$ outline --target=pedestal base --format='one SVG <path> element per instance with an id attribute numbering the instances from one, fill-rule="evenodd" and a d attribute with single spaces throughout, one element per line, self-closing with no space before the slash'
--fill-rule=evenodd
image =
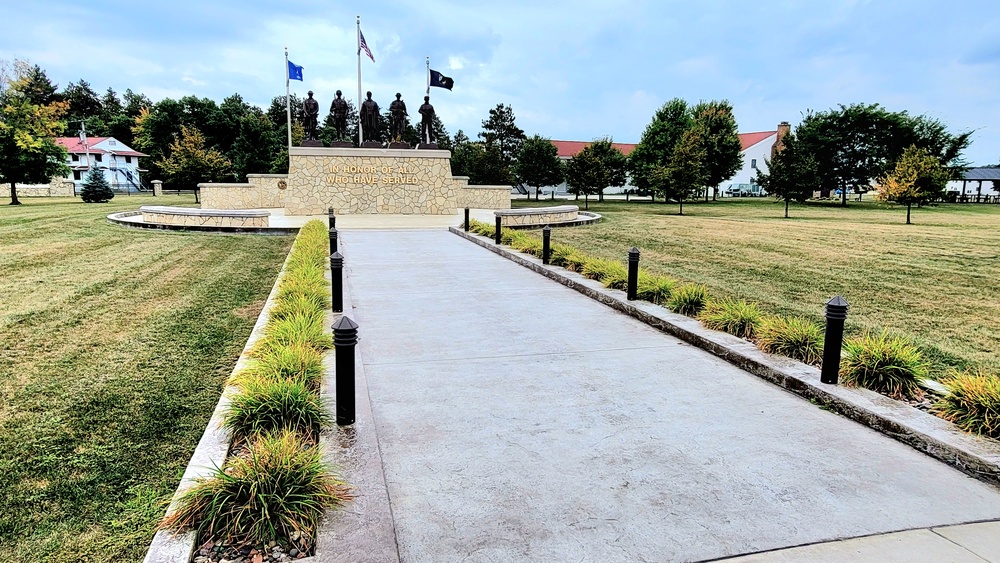
<path id="1" fill-rule="evenodd" d="M 333 141 L 329 144 L 331 148 L 353 148 L 353 144 L 349 141 Z"/>
<path id="2" fill-rule="evenodd" d="M 439 146 L 435 143 L 420 143 L 417 147 L 417 149 L 421 149 L 438 150 Z"/>
<path id="3" fill-rule="evenodd" d="M 380 148 L 378 149 L 384 148 L 382 144 L 382 143 L 375 141 L 366 141 L 361 144 L 361 148 Z"/>
<path id="4" fill-rule="evenodd" d="M 312 139 L 307 139 L 302 141 L 301 146 L 306 147 L 323 147 L 323 142 L 318 140 Z"/>
<path id="5" fill-rule="evenodd" d="M 410 149 L 412 148 L 408 143 L 402 142 L 390 142 L 387 148 L 392 149 Z"/>

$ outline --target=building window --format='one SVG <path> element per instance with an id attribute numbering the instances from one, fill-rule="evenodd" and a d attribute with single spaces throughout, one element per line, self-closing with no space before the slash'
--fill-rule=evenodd
<path id="1" fill-rule="evenodd" d="M 79 160 L 79 155 L 75 154 L 72 154 L 71 157 L 71 161 L 74 162 L 78 162 Z"/>
<path id="2" fill-rule="evenodd" d="M 753 169 L 757 169 L 757 160 L 755 159 L 751 159 L 751 168 Z"/>
<path id="3" fill-rule="evenodd" d="M 95 162 L 102 162 L 103 158 L 101 154 L 95 154 L 94 157 Z"/>
<path id="4" fill-rule="evenodd" d="M 73 172 L 73 179 L 77 181 L 81 180 L 81 171 L 77 170 L 76 170 L 74 171 Z"/>
<path id="5" fill-rule="evenodd" d="M 125 161 L 128 165 L 129 164 L 132 162 L 131 157 L 132 156 L 125 156 Z"/>

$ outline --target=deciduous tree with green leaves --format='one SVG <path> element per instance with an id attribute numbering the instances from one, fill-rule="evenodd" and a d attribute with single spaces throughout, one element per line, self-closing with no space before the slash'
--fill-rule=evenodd
<path id="1" fill-rule="evenodd" d="M 598 193 L 602 189 L 606 180 L 606 174 L 603 163 L 595 152 L 588 146 L 570 159 L 566 167 L 566 179 L 570 193 L 585 196 L 585 209 L 589 209 L 589 195 Z"/>
<path id="2" fill-rule="evenodd" d="M 182 125 L 180 133 L 169 146 L 169 155 L 160 161 L 159 165 L 165 175 L 164 182 L 177 188 L 194 189 L 198 183 L 219 181 L 227 177 L 232 166 L 229 160 L 218 150 L 206 147 L 206 138 L 197 128 Z"/>
<path id="3" fill-rule="evenodd" d="M 742 149 L 732 105 L 727 100 L 702 102 L 692 108 L 693 123 L 701 127 L 702 146 L 705 150 L 705 187 L 716 187 L 722 182 L 730 178 L 740 169 L 742 162 Z M 705 189 L 705 200 L 708 201 L 708 189 Z M 717 195 L 713 191 L 713 198 Z"/>
<path id="4" fill-rule="evenodd" d="M 520 183 L 536 189 L 536 201 L 541 187 L 546 186 L 556 186 L 562 183 L 564 178 L 564 172 L 562 163 L 559 159 L 556 146 L 548 139 L 535 134 L 524 142 L 518 155 L 514 169 L 516 181 Z"/>
<path id="5" fill-rule="evenodd" d="M 939 159 L 931 154 L 927 149 L 911 146 L 906 148 L 892 170 L 879 179 L 877 200 L 905 204 L 907 208 L 906 224 L 911 224 L 911 205 L 921 204 L 942 196 L 951 174 L 942 165 Z"/>
<path id="6" fill-rule="evenodd" d="M 691 127 L 693 121 L 686 102 L 678 97 L 667 102 L 655 113 L 651 122 L 647 125 L 637 146 L 628 157 L 628 168 L 633 186 L 642 191 L 659 191 L 653 184 L 662 180 L 662 172 L 655 169 L 666 165 L 672 157 L 674 148 L 685 131 Z"/>
<path id="7" fill-rule="evenodd" d="M 627 180 L 627 158 L 613 144 L 610 138 L 605 137 L 592 142 L 585 150 L 590 150 L 601 164 L 600 170 L 601 175 L 597 192 L 600 202 L 603 202 L 604 190 L 610 187 L 623 187 Z"/>
<path id="8" fill-rule="evenodd" d="M 777 152 L 773 158 L 765 161 L 767 172 L 758 169 L 755 181 L 764 191 L 778 199 L 784 200 L 784 217 L 788 218 L 789 201 L 803 202 L 811 197 L 819 184 L 817 165 L 813 156 L 799 150 L 795 134 L 787 134 L 783 140 L 783 149 Z"/>
<path id="9" fill-rule="evenodd" d="M 50 89 L 39 87 L 39 72 L 44 78 L 44 73 L 36 66 L 26 73 L 7 77 L 9 82 L 0 85 L 0 183 L 8 183 L 10 187 L 11 205 L 20 205 L 17 195 L 17 183 L 48 183 L 52 177 L 65 175 L 68 171 L 65 164 L 66 152 L 62 146 L 56 144 L 53 139 L 63 131 L 64 124 L 61 120 L 67 109 L 68 103 L 53 100 L 54 87 Z M 51 100 L 43 104 L 35 103 L 32 99 Z"/>
<path id="10" fill-rule="evenodd" d="M 683 201 L 697 194 L 706 184 L 709 172 L 706 163 L 707 154 L 703 140 L 704 131 L 702 127 L 696 124 L 684 132 L 676 145 L 669 161 L 662 171 L 658 169 L 653 177 L 659 182 L 658 188 L 666 200 L 673 199 L 679 203 L 679 215 L 683 215 Z"/>

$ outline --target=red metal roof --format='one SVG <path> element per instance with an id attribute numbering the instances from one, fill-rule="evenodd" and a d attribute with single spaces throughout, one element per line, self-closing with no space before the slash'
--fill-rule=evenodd
<path id="1" fill-rule="evenodd" d="M 579 153 L 592 142 L 580 141 L 571 141 L 551 140 L 552 144 L 556 146 L 559 157 L 572 157 Z M 615 143 L 611 145 L 627 156 L 636 148 L 637 144 Z"/>
<path id="2" fill-rule="evenodd" d="M 776 135 L 777 131 L 761 131 L 763 132 L 740 133 L 739 136 L 741 144 L 741 150 L 745 150 L 750 147 L 764 140 L 773 135 Z"/>
<path id="3" fill-rule="evenodd" d="M 89 152 L 93 154 L 112 154 L 126 156 L 144 157 L 149 155 L 137 151 L 129 150 L 106 150 L 94 147 L 100 143 L 106 141 L 110 137 L 87 137 L 87 143 L 90 147 Z M 70 154 L 87 154 L 87 149 L 78 137 L 61 137 L 55 139 L 56 143 L 65 147 Z"/>

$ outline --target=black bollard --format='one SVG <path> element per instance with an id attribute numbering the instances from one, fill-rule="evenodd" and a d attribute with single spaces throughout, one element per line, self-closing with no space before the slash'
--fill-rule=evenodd
<path id="1" fill-rule="evenodd" d="M 334 252 L 330 257 L 331 279 L 331 290 L 332 312 L 339 313 L 343 311 L 343 256 L 338 252 Z"/>
<path id="2" fill-rule="evenodd" d="M 637 296 L 637 284 L 640 253 L 636 247 L 632 247 L 628 252 L 628 266 L 627 289 L 627 300 L 636 300 Z"/>
<path id="3" fill-rule="evenodd" d="M 335 352 L 335 382 L 336 422 L 339 427 L 355 423 L 355 349 L 358 339 L 358 325 L 346 316 L 341 316 L 333 325 L 333 329 Z"/>
<path id="4" fill-rule="evenodd" d="M 338 233 L 337 228 L 331 227 L 328 232 L 329 238 L 330 254 L 334 253 L 338 251 Z"/>
<path id="5" fill-rule="evenodd" d="M 328 228 L 336 228 L 336 218 L 334 210 L 332 207 L 328 207 Z"/>
<path id="6" fill-rule="evenodd" d="M 496 216 L 495 225 L 495 243 L 500 246 L 502 239 L 502 219 L 500 216 Z"/>
<path id="7" fill-rule="evenodd" d="M 542 260 L 543 264 L 548 265 L 550 261 L 550 246 L 551 230 L 550 226 L 546 225 L 542 230 Z"/>
<path id="8" fill-rule="evenodd" d="M 467 232 L 470 230 L 470 210 L 467 206 L 464 210 L 464 231 Z"/>
<path id="9" fill-rule="evenodd" d="M 821 383 L 838 384 L 839 370 L 843 340 L 844 326 L 849 307 L 848 302 L 840 296 L 835 296 L 826 303 L 826 329 L 825 333 L 823 359 L 821 371 Z"/>

